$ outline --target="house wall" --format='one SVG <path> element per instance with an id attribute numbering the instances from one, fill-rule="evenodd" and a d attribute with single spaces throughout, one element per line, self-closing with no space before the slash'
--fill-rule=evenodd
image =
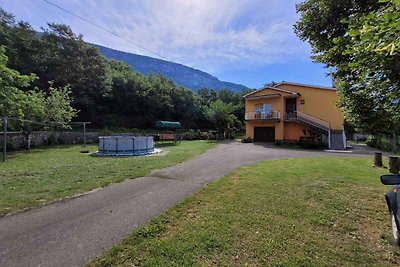
<path id="1" fill-rule="evenodd" d="M 302 136 L 304 136 L 303 129 L 305 129 L 306 128 L 302 125 L 298 123 L 290 122 L 285 122 L 284 125 L 284 139 L 286 140 L 295 141 L 299 141 Z"/>
<path id="2" fill-rule="evenodd" d="M 281 112 L 281 116 L 283 116 L 282 110 L 283 111 L 284 102 L 282 97 L 270 97 L 272 98 L 258 99 L 246 99 L 245 108 L 246 108 L 246 112 L 254 112 L 255 110 L 255 106 L 259 104 L 271 104 L 272 106 L 272 110 L 280 111 Z M 268 94 L 273 94 L 278 92 L 276 91 L 268 90 L 264 90 L 261 92 L 259 92 L 251 96 L 257 96 L 261 94 L 261 95 Z"/>
<path id="3" fill-rule="evenodd" d="M 277 87 L 277 88 L 299 93 L 301 96 L 297 97 L 297 110 L 330 123 L 330 127 L 334 130 L 343 130 L 344 119 L 341 109 L 337 107 L 337 103 L 339 100 L 336 90 L 322 89 L 311 87 L 295 85 L 283 84 Z M 245 104 L 246 112 L 254 112 L 256 104 L 262 104 L 267 103 L 272 104 L 272 109 L 281 112 L 281 122 L 247 121 L 246 124 L 246 136 L 254 138 L 254 127 L 261 126 L 275 126 L 275 136 L 276 140 L 298 140 L 304 135 L 302 130 L 306 127 L 297 123 L 283 122 L 283 118 L 285 111 L 285 98 L 294 96 L 292 94 L 271 89 L 264 89 L 252 94 L 251 97 L 258 96 L 262 96 L 268 94 L 279 94 L 282 96 L 278 97 L 259 99 L 245 99 Z M 301 100 L 304 100 L 304 104 L 300 104 Z"/>
<path id="4" fill-rule="evenodd" d="M 343 130 L 344 118 L 341 109 L 337 105 L 339 98 L 336 90 L 322 89 L 311 87 L 301 86 L 295 85 L 283 84 L 277 87 L 279 88 L 300 93 L 301 95 L 297 100 L 297 107 L 298 111 L 305 113 L 325 121 L 329 122 L 331 129 L 336 130 Z M 305 104 L 300 104 L 301 99 L 305 101 Z"/>

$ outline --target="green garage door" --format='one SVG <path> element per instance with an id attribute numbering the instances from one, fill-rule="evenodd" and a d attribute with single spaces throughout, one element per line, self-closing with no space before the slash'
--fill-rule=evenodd
<path id="1" fill-rule="evenodd" d="M 254 127 L 254 141 L 257 142 L 274 142 L 275 140 L 275 127 Z"/>

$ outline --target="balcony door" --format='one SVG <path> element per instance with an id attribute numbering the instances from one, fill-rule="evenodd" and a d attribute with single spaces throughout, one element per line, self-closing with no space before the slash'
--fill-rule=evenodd
<path id="1" fill-rule="evenodd" d="M 271 116 L 272 106 L 271 104 L 260 104 L 255 106 L 255 117 L 259 119 L 266 119 L 270 117 Z"/>
<path id="2" fill-rule="evenodd" d="M 289 117 L 295 117 L 296 115 L 297 108 L 296 105 L 297 99 L 295 98 L 286 98 L 286 104 L 285 108 L 286 116 Z"/>

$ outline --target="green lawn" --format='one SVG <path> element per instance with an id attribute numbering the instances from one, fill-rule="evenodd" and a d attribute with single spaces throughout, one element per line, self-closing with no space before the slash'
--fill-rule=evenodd
<path id="1" fill-rule="evenodd" d="M 387 170 L 371 168 L 372 158 L 308 158 L 268 161 L 252 166 L 241 168 L 205 188 L 168 212 L 135 231 L 90 265 L 95 266 L 250 266 L 383 266 L 400 264 L 400 249 L 393 245 L 384 194 L 388 188 L 380 184 L 379 176 Z"/>
<path id="2" fill-rule="evenodd" d="M 0 216 L 9 213 L 41 205 L 45 203 L 101 187 L 130 178 L 145 176 L 153 170 L 177 164 L 203 152 L 215 145 L 213 141 L 183 141 L 176 145 L 167 145 L 162 149 L 170 151 L 167 155 L 163 156 L 158 155 L 141 157 L 121 157 L 117 158 L 107 157 L 93 157 L 87 154 L 80 154 L 81 146 L 62 146 L 51 148 L 34 149 L 30 152 L 20 152 L 11 154 L 5 163 L 0 163 Z M 93 153 L 98 149 L 96 145 L 86 147 Z"/>

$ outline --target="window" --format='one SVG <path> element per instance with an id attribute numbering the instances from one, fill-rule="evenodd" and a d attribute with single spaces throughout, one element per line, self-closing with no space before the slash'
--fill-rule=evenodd
<path id="1" fill-rule="evenodd" d="M 257 113 L 259 113 L 263 112 L 263 105 L 256 105 L 255 108 L 255 112 Z"/>
<path id="2" fill-rule="evenodd" d="M 264 112 L 268 112 L 272 110 L 272 104 L 264 104 L 263 106 Z"/>

